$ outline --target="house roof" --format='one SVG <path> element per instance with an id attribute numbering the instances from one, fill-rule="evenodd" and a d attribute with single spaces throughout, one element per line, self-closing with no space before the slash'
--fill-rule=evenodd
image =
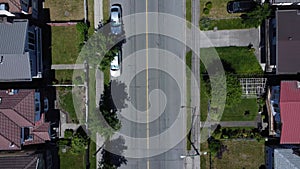
<path id="1" fill-rule="evenodd" d="M 0 96 L 1 100 L 0 107 L 0 150 L 20 150 L 23 143 L 21 141 L 21 127 L 32 127 L 30 132 L 33 136 L 33 140 L 24 142 L 24 145 L 44 143 L 45 141 L 50 139 L 48 132 L 50 125 L 49 123 L 44 123 L 44 116 L 42 113 L 42 117 L 39 121 L 35 121 L 35 90 L 23 89 L 18 91 L 11 96 L 8 91 L 4 90 L 0 90 Z M 8 146 L 13 143 L 14 147 Z"/>
<path id="2" fill-rule="evenodd" d="M 27 34 L 28 24 L 28 20 L 20 20 L 16 19 L 12 22 L 14 23 L 0 23 L 0 49 L 0 54 L 24 54 L 26 38 Z"/>
<path id="3" fill-rule="evenodd" d="M 281 82 L 280 99 L 280 113 L 282 126 L 281 133 L 280 143 L 283 144 L 300 144 L 300 124 L 299 126 L 300 118 L 300 83 L 296 81 L 283 81 Z"/>
<path id="4" fill-rule="evenodd" d="M 8 4 L 9 8 L 9 12 L 16 13 L 21 13 L 23 9 L 24 12 L 30 13 L 31 11 L 29 0 L 25 0 L 29 5 L 27 7 L 21 4 L 21 0 L 0 0 L 0 3 L 4 3 Z"/>
<path id="5" fill-rule="evenodd" d="M 36 169 L 37 165 L 41 159 L 42 155 L 35 154 L 33 155 L 27 155 L 29 156 L 24 155 L 20 156 L 21 155 L 14 156 L 0 157 L 0 169 Z"/>
<path id="6" fill-rule="evenodd" d="M 0 23 L 0 77 L 0 81 L 4 82 L 17 81 L 31 81 L 32 79 L 30 60 L 29 52 L 25 52 L 28 24 L 28 20 L 14 20 L 13 23 Z"/>
<path id="7" fill-rule="evenodd" d="M 300 157 L 298 155 L 294 154 L 292 149 L 275 149 L 274 152 L 274 169 L 286 169 L 284 168 L 291 169 L 300 169 Z"/>
<path id="8" fill-rule="evenodd" d="M 23 54 L 0 54 L 0 61 L 2 56 L 2 59 L 3 57 L 2 64 L 0 64 L 0 81 L 4 82 L 17 81 L 30 81 L 32 80 L 31 73 L 30 62 L 29 53 L 27 52 Z"/>
<path id="9" fill-rule="evenodd" d="M 300 65 L 299 67 L 300 59 L 300 51 L 299 47 L 300 39 L 300 17 L 299 13 L 300 11 L 296 10 L 277 10 L 276 12 L 277 26 L 277 50 L 276 52 L 277 74 L 295 74 L 299 72 L 300 72 Z"/>

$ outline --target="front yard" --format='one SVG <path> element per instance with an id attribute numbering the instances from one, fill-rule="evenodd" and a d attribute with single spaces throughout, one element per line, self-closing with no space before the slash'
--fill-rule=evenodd
<path id="1" fill-rule="evenodd" d="M 264 164 L 264 143 L 263 141 L 259 142 L 255 140 L 222 140 L 222 142 L 227 148 L 228 149 L 223 152 L 221 160 L 216 157 L 212 157 L 212 168 L 217 169 L 224 169 L 228 168 L 233 169 L 240 169 L 244 168 L 248 169 L 257 169 L 262 165 Z M 209 157 L 208 155 L 202 155 L 201 158 L 201 168 L 204 169 L 208 169 L 210 168 Z M 208 151 L 208 146 L 207 142 L 201 144 L 201 151 Z"/>
<path id="2" fill-rule="evenodd" d="M 262 74 L 263 72 L 256 58 L 252 49 L 249 50 L 247 47 L 223 47 L 219 48 L 209 48 L 201 49 L 201 57 L 211 57 L 214 53 L 215 49 L 223 65 L 224 69 L 226 73 L 230 73 L 237 77 L 241 76 L 245 76 Z M 223 115 L 221 119 L 223 121 L 249 121 L 254 120 L 258 112 L 258 104 L 256 103 L 256 99 L 241 99 L 241 101 L 235 104 L 230 107 L 226 107 L 224 111 Z M 200 82 L 201 88 L 200 94 L 201 100 L 200 98 L 201 121 L 205 121 L 207 114 L 209 94 L 207 89 L 209 85 L 209 81 L 203 79 L 207 78 L 206 70 L 203 64 L 201 64 L 201 78 Z M 207 65 L 211 66 L 215 66 L 213 62 Z"/>
<path id="3" fill-rule="evenodd" d="M 213 161 L 213 168 L 219 169 L 222 168 L 240 169 L 244 168 L 248 168 L 257 169 L 262 165 L 264 164 L 264 142 L 258 142 L 255 140 L 251 141 L 233 140 L 225 140 L 227 141 L 222 141 L 225 146 L 227 146 L 228 151 L 225 151 L 222 156 L 222 159 L 214 158 Z"/>
<path id="4" fill-rule="evenodd" d="M 79 52 L 78 47 L 79 41 L 78 32 L 77 34 L 76 26 L 68 26 L 64 27 L 53 27 L 51 28 L 52 34 L 52 47 L 51 45 L 52 51 L 52 64 L 73 64 L 76 62 Z"/>
<path id="5" fill-rule="evenodd" d="M 85 155 L 84 153 L 78 154 L 74 154 L 69 151 L 68 151 L 64 153 L 63 154 L 62 149 L 60 146 L 59 150 L 60 164 L 60 168 L 63 169 L 84 169 L 85 167 Z"/>
<path id="6" fill-rule="evenodd" d="M 233 14 L 228 13 L 226 9 L 227 7 L 227 3 L 231 0 L 203 0 L 205 1 L 200 0 L 200 19 L 199 23 L 201 31 L 202 30 L 213 30 L 216 26 L 218 30 L 238 29 L 242 29 L 254 27 L 255 26 L 248 26 L 243 23 L 242 24 L 242 19 L 240 17 L 241 13 L 237 13 Z"/>

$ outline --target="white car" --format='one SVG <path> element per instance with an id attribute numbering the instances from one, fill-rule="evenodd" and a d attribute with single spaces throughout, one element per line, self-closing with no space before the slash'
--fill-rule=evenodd
<path id="1" fill-rule="evenodd" d="M 115 4 L 111 6 L 110 13 L 110 19 L 111 29 L 111 33 L 115 35 L 118 35 L 122 33 L 122 11 L 120 5 Z"/>
<path id="2" fill-rule="evenodd" d="M 114 58 L 110 65 L 110 73 L 112 77 L 119 77 L 121 73 L 121 52 L 119 49 L 118 51 L 114 57 Z"/>

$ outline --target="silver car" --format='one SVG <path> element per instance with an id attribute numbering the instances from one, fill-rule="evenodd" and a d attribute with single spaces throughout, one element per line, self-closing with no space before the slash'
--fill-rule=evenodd
<path id="1" fill-rule="evenodd" d="M 111 6 L 110 13 L 110 19 L 111 29 L 111 33 L 115 35 L 118 35 L 122 33 L 122 13 L 120 5 L 117 5 L 115 4 Z"/>

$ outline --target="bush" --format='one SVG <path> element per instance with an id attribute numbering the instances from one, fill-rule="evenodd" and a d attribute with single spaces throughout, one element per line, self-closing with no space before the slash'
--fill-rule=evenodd
<path id="1" fill-rule="evenodd" d="M 208 15 L 210 11 L 209 8 L 204 8 L 203 11 L 204 14 Z"/>
<path id="2" fill-rule="evenodd" d="M 209 149 L 211 153 L 212 156 L 214 156 L 218 153 L 220 149 L 222 144 L 221 145 L 221 141 L 216 139 L 213 137 L 212 137 L 208 139 Z"/>
<path id="3" fill-rule="evenodd" d="M 203 30 L 208 30 L 210 28 L 211 24 L 211 20 L 209 18 L 205 17 L 204 17 L 200 19 L 200 29 Z"/>
<path id="4" fill-rule="evenodd" d="M 70 146 L 71 142 L 70 139 L 60 139 L 58 142 L 59 146 Z"/>
<path id="5" fill-rule="evenodd" d="M 205 6 L 206 8 L 211 9 L 212 7 L 212 2 L 210 1 L 206 3 Z"/>
<path id="6" fill-rule="evenodd" d="M 76 28 L 79 35 L 78 44 L 78 50 L 80 51 L 82 47 L 83 46 L 85 41 L 87 40 L 88 36 L 88 25 L 82 22 L 80 22 L 76 24 Z"/>
<path id="7" fill-rule="evenodd" d="M 64 138 L 70 138 L 68 139 L 72 138 L 73 134 L 73 130 L 72 129 L 69 129 L 65 130 L 64 134 Z"/>

